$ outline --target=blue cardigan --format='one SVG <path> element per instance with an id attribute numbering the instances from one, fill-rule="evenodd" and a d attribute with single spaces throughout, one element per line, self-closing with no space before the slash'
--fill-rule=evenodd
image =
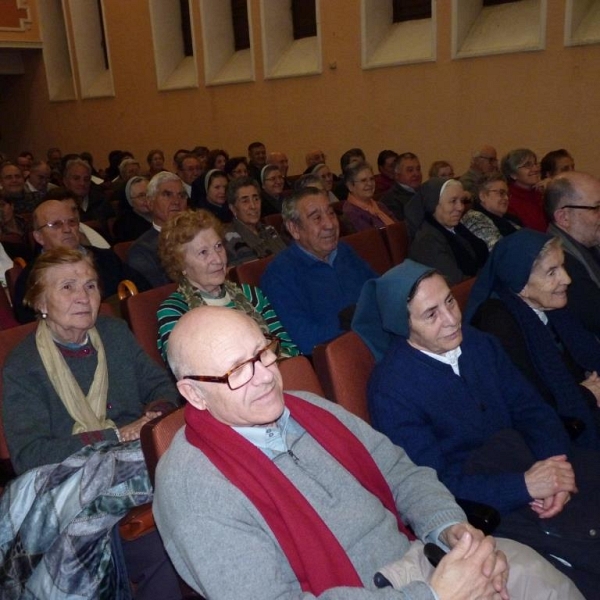
<path id="1" fill-rule="evenodd" d="M 341 241 L 337 248 L 337 255 L 332 265 L 309 255 L 296 244 L 279 253 L 267 268 L 261 279 L 260 286 L 270 301 L 282 324 L 303 354 L 311 354 L 315 345 L 328 341 L 342 333 L 338 315 L 341 310 L 356 303 L 364 283 L 377 275 L 364 260 L 357 255 L 354 250 Z"/>
<path id="2" fill-rule="evenodd" d="M 410 346 L 404 338 L 398 338 L 373 373 L 368 387 L 369 404 L 373 426 L 384 433 L 396 444 L 402 446 L 415 463 L 434 468 L 442 482 L 458 497 L 488 503 L 504 514 L 523 506 L 532 499 L 526 489 L 523 473 L 479 474 L 465 474 L 464 466 L 473 453 L 496 433 L 504 429 L 515 429 L 521 434 L 537 460 L 569 452 L 569 440 L 558 417 L 510 361 L 496 340 L 490 336 L 465 326 L 463 332 L 462 354 L 459 359 L 460 376 L 455 375 L 451 367 L 432 358 Z"/>

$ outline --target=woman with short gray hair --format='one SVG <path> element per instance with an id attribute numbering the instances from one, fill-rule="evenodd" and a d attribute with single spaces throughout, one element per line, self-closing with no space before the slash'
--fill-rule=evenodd
<path id="1" fill-rule="evenodd" d="M 524 226 L 542 232 L 546 231 L 548 224 L 543 208 L 543 197 L 540 173 L 540 168 L 536 154 L 531 149 L 521 148 L 511 151 L 502 158 L 501 169 L 508 182 L 510 195 L 509 204 L 509 211 L 520 219 Z"/>

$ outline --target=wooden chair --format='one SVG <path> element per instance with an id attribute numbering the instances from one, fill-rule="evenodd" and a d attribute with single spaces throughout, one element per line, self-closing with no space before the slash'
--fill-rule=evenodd
<path id="1" fill-rule="evenodd" d="M 272 226 L 278 233 L 281 233 L 283 229 L 283 217 L 279 212 L 274 214 L 268 215 L 262 219 L 266 225 Z"/>
<path id="2" fill-rule="evenodd" d="M 268 265 L 273 259 L 275 255 L 271 255 L 264 258 L 243 263 L 231 269 L 228 276 L 231 281 L 240 284 L 245 283 L 256 287 L 260 287 L 260 279 L 264 271 Z"/>
<path id="3" fill-rule="evenodd" d="M 404 221 L 399 221 L 385 227 L 380 230 L 392 261 L 393 267 L 401 263 L 407 258 L 410 242 L 406 225 Z"/>
<path id="4" fill-rule="evenodd" d="M 123 242 L 119 242 L 115 244 L 112 248 L 113 252 L 120 258 L 122 262 L 126 262 L 128 253 L 130 248 L 134 241 L 125 241 Z"/>
<path id="5" fill-rule="evenodd" d="M 451 286 L 451 290 L 455 298 L 462 313 L 466 310 L 467 305 L 470 293 L 473 286 L 477 278 L 473 277 Z"/>
<path id="6" fill-rule="evenodd" d="M 370 423 L 367 399 L 367 384 L 375 363 L 372 353 L 357 334 L 350 331 L 324 344 L 317 345 L 313 352 L 313 364 L 327 398 L 339 404 L 352 413 Z"/>
<path id="7" fill-rule="evenodd" d="M 183 407 L 171 413 L 157 418 L 143 426 L 141 432 L 141 442 L 151 481 L 153 485 L 156 466 L 160 458 L 168 448 L 175 434 L 184 424 Z M 323 390 L 315 372 L 308 359 L 302 356 L 282 360 L 278 365 L 283 379 L 284 390 L 299 390 L 308 391 L 323 396 Z"/>
<path id="8" fill-rule="evenodd" d="M 339 243 L 345 243 L 352 247 L 362 259 L 363 258 L 380 276 L 393 266 L 391 258 L 382 236 L 376 228 L 371 228 L 342 237 Z"/>
<path id="9" fill-rule="evenodd" d="M 0 331 L 0 375 L 3 370 L 7 358 L 11 351 L 31 332 L 35 330 L 37 324 L 34 322 Z M 1 417 L 2 413 L 2 406 L 3 392 L 2 388 L 3 380 L 0 376 L 0 490 L 15 474 L 10 459 L 9 453 L 4 433 L 3 425 Z"/>
<path id="10" fill-rule="evenodd" d="M 121 307 L 122 313 L 137 340 L 142 347 L 161 367 L 165 366 L 157 347 L 158 324 L 157 311 L 163 300 L 176 290 L 178 284 L 172 283 L 127 297 L 122 303 Z"/>

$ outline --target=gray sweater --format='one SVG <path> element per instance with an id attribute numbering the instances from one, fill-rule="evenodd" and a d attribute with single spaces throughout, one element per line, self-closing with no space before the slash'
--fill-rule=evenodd
<path id="1" fill-rule="evenodd" d="M 267 600 L 307 599 L 315 597 L 303 592 L 273 533 L 252 503 L 218 471 L 202 452 L 188 443 L 182 430 L 178 432 L 169 450 L 158 465 L 154 505 L 155 518 L 166 548 L 177 570 L 187 583 L 211 600 L 232 600 L 240 598 Z M 414 581 L 400 591 L 390 588 L 375 590 L 372 577 L 379 568 L 402 557 L 409 548 L 409 540 L 398 532 L 396 518 L 348 472 L 305 432 L 295 433 L 299 428 L 288 428 L 287 442 L 298 462 L 285 452 L 275 456 L 275 463 L 309 501 L 344 547 L 364 584 L 364 588 L 333 588 L 320 595 L 323 600 L 355 600 L 373 598 L 434 599 L 432 591 L 424 581 Z M 366 446 L 389 484 L 402 517 L 421 539 L 440 527 L 465 520 L 465 515 L 456 505 L 452 495 L 439 482 L 433 470 L 415 466 L 403 451 L 362 421 L 336 405 L 306 392 L 292 392 L 334 413 Z"/>
<path id="2" fill-rule="evenodd" d="M 51 384 L 36 347 L 34 332 L 15 348 L 8 358 L 3 373 L 3 423 L 12 463 L 18 474 L 36 466 L 60 462 L 84 446 L 106 439 L 116 440 L 115 430 L 109 429 L 76 435 L 72 434 L 73 421 Z M 109 379 L 107 405 L 107 416 L 120 427 L 132 422 L 143 414 L 145 405 L 161 399 L 177 406 L 178 394 L 167 374 L 141 349 L 124 321 L 99 315 L 96 325 L 105 349 Z M 97 362 L 97 355 L 92 351 L 88 356 L 64 357 L 85 395 L 92 382 Z"/>

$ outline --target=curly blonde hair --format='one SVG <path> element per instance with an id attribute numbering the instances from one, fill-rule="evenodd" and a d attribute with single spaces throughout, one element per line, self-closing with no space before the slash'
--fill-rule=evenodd
<path id="1" fill-rule="evenodd" d="M 185 268 L 184 259 L 184 245 L 192 241 L 199 232 L 212 228 L 222 240 L 223 236 L 223 228 L 221 222 L 211 213 L 205 210 L 186 210 L 169 219 L 163 226 L 159 238 L 158 252 L 160 260 L 167 274 L 171 280 L 178 282 Z"/>

